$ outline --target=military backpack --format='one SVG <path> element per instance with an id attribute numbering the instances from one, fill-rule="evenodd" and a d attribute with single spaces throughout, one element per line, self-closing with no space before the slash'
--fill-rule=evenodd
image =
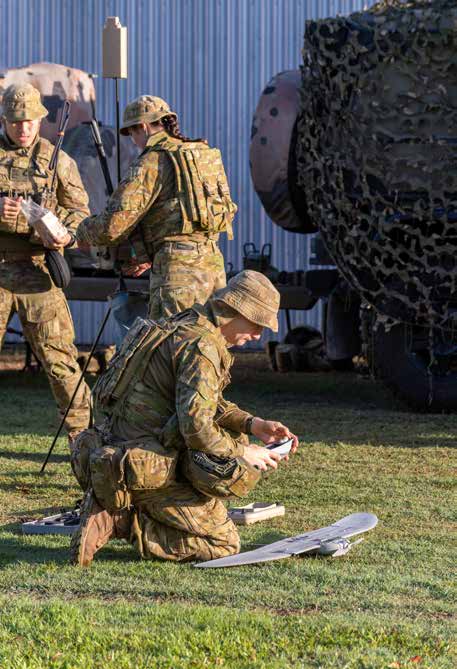
<path id="1" fill-rule="evenodd" d="M 229 238 L 233 240 L 232 221 L 238 208 L 231 198 L 230 191 L 221 156 L 219 149 L 209 147 L 203 142 L 187 142 L 179 144 L 167 140 L 151 150 L 165 152 L 173 164 L 176 179 L 177 195 L 181 211 L 183 223 L 182 233 L 186 234 L 191 233 L 197 228 L 208 234 L 226 232 Z"/>

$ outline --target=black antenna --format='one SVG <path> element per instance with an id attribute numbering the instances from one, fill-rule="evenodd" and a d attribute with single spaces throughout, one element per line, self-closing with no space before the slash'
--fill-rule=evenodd
<path id="1" fill-rule="evenodd" d="M 51 185 L 51 193 L 53 191 L 57 174 L 58 157 L 63 141 L 66 129 L 68 125 L 70 114 L 71 104 L 69 100 L 65 100 L 62 110 L 57 137 L 53 153 L 49 163 L 49 168 L 53 173 Z"/>
<path id="2" fill-rule="evenodd" d="M 97 152 L 104 177 L 108 194 L 108 196 L 112 194 L 114 190 L 110 174 L 105 150 L 101 137 L 98 122 L 94 115 L 90 123 L 92 134 L 93 139 Z"/>

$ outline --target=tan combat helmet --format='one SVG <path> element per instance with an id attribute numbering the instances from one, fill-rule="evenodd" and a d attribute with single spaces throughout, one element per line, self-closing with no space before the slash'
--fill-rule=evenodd
<path id="1" fill-rule="evenodd" d="M 2 116 L 9 122 L 23 121 L 40 119 L 48 115 L 48 110 L 42 105 L 40 91 L 30 84 L 26 83 L 17 85 L 12 84 L 4 91 L 2 99 Z"/>
<path id="2" fill-rule="evenodd" d="M 121 134 L 128 135 L 128 128 L 140 123 L 153 123 L 158 121 L 165 116 L 177 116 L 175 112 L 171 111 L 170 107 L 162 98 L 148 95 L 143 95 L 130 102 L 125 108 L 123 116 L 123 123 L 120 130 Z"/>
<path id="3" fill-rule="evenodd" d="M 277 317 L 280 303 L 280 295 L 278 291 L 266 276 L 261 273 L 251 270 L 243 270 L 230 279 L 226 287 L 215 292 L 212 299 L 223 302 L 250 321 L 258 325 L 272 329 L 275 333 L 279 330 Z"/>

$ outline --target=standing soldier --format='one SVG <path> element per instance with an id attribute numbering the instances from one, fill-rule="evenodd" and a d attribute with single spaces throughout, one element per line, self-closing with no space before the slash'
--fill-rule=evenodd
<path id="1" fill-rule="evenodd" d="M 170 316 L 190 307 L 196 302 L 203 304 L 214 291 L 226 285 L 223 257 L 217 245 L 219 234 L 225 232 L 232 239 L 232 221 L 237 209 L 231 198 L 220 152 L 202 140 L 191 140 L 181 134 L 176 116 L 162 98 L 142 95 L 125 108 L 121 133 L 130 136 L 142 152 L 108 202 L 106 209 L 100 214 L 86 219 L 78 228 L 77 239 L 81 249 L 90 245 L 116 245 L 138 228 L 143 239 L 146 255 L 135 260 L 125 273 L 136 277 L 151 266 L 149 316 L 153 319 Z"/>
<path id="2" fill-rule="evenodd" d="M 80 377 L 72 320 L 64 293 L 53 284 L 45 264 L 45 248 L 60 250 L 75 244 L 74 234 L 79 223 L 88 213 L 88 198 L 81 181 L 77 166 L 67 154 L 60 152 L 55 189 L 51 192 L 52 173 L 48 166 L 54 146 L 39 135 L 41 119 L 48 114 L 41 102 L 39 91 L 29 84 L 8 86 L 3 95 L 2 131 L 0 142 L 0 348 L 11 315 L 17 311 L 23 328 L 23 333 L 46 372 L 61 415 L 65 412 Z M 69 232 L 60 242 L 48 236 L 43 228 L 43 239 L 31 229 L 21 211 L 20 202 L 29 196 L 40 200 L 45 207 L 53 211 Z M 90 423 L 90 394 L 87 385 L 81 384 L 65 423 L 70 439 Z"/>

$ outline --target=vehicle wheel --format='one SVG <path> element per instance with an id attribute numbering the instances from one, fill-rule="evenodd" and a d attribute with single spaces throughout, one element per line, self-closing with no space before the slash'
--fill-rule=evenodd
<path id="1" fill-rule="evenodd" d="M 291 368 L 297 371 L 328 371 L 332 368 L 325 355 L 324 344 L 322 335 L 319 330 L 307 325 L 300 325 L 290 330 L 287 334 L 282 345 L 276 349 L 276 361 L 279 370 L 287 371 L 287 360 L 290 361 Z"/>
<path id="2" fill-rule="evenodd" d="M 330 360 L 331 367 L 336 371 L 343 372 L 353 372 L 355 367 L 354 363 L 352 358 L 344 358 L 337 360 Z"/>
<path id="3" fill-rule="evenodd" d="M 424 412 L 453 412 L 457 410 L 457 343 L 452 341 L 448 334 L 436 328 L 432 332 L 427 328 L 399 323 L 389 328 L 381 323 L 371 334 L 370 366 L 374 371 L 375 375 L 401 399 L 416 410 Z"/>
<path id="4" fill-rule="evenodd" d="M 303 346 L 307 345 L 310 341 L 319 340 L 323 343 L 323 340 L 321 332 L 315 328 L 311 326 L 305 325 L 300 325 L 291 329 L 286 335 L 284 339 L 284 344 L 291 344 L 299 346 Z"/>

